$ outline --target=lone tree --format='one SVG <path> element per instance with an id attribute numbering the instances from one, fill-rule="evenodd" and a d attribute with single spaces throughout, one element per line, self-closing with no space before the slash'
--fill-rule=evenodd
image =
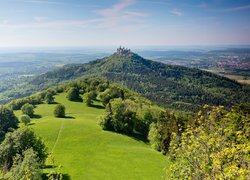
<path id="1" fill-rule="evenodd" d="M 80 101 L 81 99 L 80 95 L 79 94 L 79 90 L 77 88 L 73 87 L 69 89 L 67 95 L 68 100 L 73 101 Z"/>
<path id="2" fill-rule="evenodd" d="M 54 116 L 57 117 L 65 117 L 65 106 L 61 104 L 59 104 L 55 107 L 54 112 Z"/>
<path id="3" fill-rule="evenodd" d="M 22 113 L 27 115 L 31 117 L 34 115 L 34 106 L 31 104 L 27 103 L 23 105 L 21 109 Z"/>
<path id="4" fill-rule="evenodd" d="M 50 92 L 48 92 L 45 97 L 45 102 L 48 104 L 50 104 L 54 103 L 54 98 L 52 93 Z"/>
<path id="5" fill-rule="evenodd" d="M 30 117 L 26 114 L 25 114 L 20 117 L 20 121 L 26 125 L 27 126 L 30 122 L 31 121 Z"/>

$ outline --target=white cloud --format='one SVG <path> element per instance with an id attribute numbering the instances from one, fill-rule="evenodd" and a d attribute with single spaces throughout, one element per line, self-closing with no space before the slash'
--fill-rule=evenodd
<path id="1" fill-rule="evenodd" d="M 183 14 L 181 11 L 177 9 L 174 9 L 170 11 L 171 14 L 177 16 L 182 16 Z"/>
<path id="2" fill-rule="evenodd" d="M 119 2 L 120 3 L 115 4 L 111 7 L 106 9 L 98 10 L 97 12 L 101 15 L 105 17 L 111 17 L 111 18 L 116 16 L 120 13 L 125 9 L 130 6 L 136 2 L 136 0 L 123 0 Z"/>
<path id="3" fill-rule="evenodd" d="M 129 7 L 136 3 L 136 0 L 121 0 L 121 1 L 111 6 L 110 8 L 102 9 L 95 11 L 97 14 L 101 15 L 102 21 L 103 22 L 99 23 L 97 27 L 100 28 L 118 29 L 121 27 L 122 29 L 126 29 L 124 26 L 124 24 L 128 24 L 126 25 L 130 27 L 131 25 L 137 26 L 139 25 L 135 23 L 143 23 L 145 22 L 141 19 L 149 16 L 148 14 L 136 11 L 132 11 L 128 10 Z M 127 29 L 131 29 L 133 28 L 129 28 Z"/>
<path id="4" fill-rule="evenodd" d="M 218 10 L 216 11 L 223 12 L 236 12 L 240 11 L 249 10 L 250 9 L 250 5 L 245 5 L 247 6 L 240 6 L 236 7 L 228 8 Z"/>
<path id="5" fill-rule="evenodd" d="M 145 17 L 150 16 L 148 14 L 140 12 L 128 11 L 124 12 L 124 13 L 131 16 L 132 17 Z"/>

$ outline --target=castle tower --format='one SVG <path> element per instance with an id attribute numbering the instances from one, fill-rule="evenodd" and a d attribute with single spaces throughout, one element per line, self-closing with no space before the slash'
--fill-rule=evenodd
<path id="1" fill-rule="evenodd" d="M 119 46 L 121 47 L 117 48 L 117 54 L 121 56 L 127 56 L 131 54 L 131 50 L 124 47 Z"/>

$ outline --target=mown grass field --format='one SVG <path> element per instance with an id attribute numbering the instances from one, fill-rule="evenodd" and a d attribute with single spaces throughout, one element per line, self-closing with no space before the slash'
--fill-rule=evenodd
<path id="1" fill-rule="evenodd" d="M 215 69 L 203 69 L 203 70 L 217 74 L 221 76 L 223 76 L 236 81 L 243 84 L 250 84 L 250 78 L 249 76 L 245 76 L 239 75 L 229 72 L 223 73 L 219 70 Z"/>
<path id="2" fill-rule="evenodd" d="M 36 132 L 38 136 L 42 137 L 44 141 L 55 160 L 55 165 L 58 166 L 62 165 L 61 172 L 66 175 L 66 179 L 80 180 L 85 179 L 137 179 L 153 179 L 151 180 L 161 179 L 165 172 L 164 168 L 168 166 L 168 162 L 165 156 L 154 150 L 146 143 L 135 138 L 111 132 L 101 130 L 98 124 L 99 116 L 103 114 L 104 109 L 96 107 L 87 107 L 84 103 L 78 102 L 71 102 L 66 99 L 64 93 L 56 96 L 55 101 L 66 106 L 66 112 L 67 118 L 56 118 L 53 116 L 53 112 L 55 105 L 48 105 L 46 104 L 38 105 L 35 110 L 35 114 L 40 115 L 41 118 L 32 119 L 30 127 Z M 51 158 L 48 158 L 47 163 L 48 166 L 52 164 Z M 51 167 L 43 171 L 47 173 L 53 170 Z M 19 118 L 21 112 L 17 110 L 16 114 Z"/>

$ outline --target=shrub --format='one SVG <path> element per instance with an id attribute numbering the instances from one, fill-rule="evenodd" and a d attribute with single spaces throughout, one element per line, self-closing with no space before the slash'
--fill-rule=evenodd
<path id="1" fill-rule="evenodd" d="M 54 98 L 52 93 L 50 92 L 48 92 L 45 97 L 45 102 L 48 104 L 50 104 L 54 103 Z"/>
<path id="2" fill-rule="evenodd" d="M 99 122 L 99 124 L 103 130 L 107 130 L 111 131 L 115 130 L 113 129 L 112 120 L 112 116 L 111 115 L 107 115 L 103 117 L 102 116 Z"/>
<path id="3" fill-rule="evenodd" d="M 130 134 L 133 133 L 135 121 L 137 120 L 136 117 L 136 112 L 130 110 L 129 106 L 131 102 L 129 100 L 126 102 L 125 102 L 120 99 L 117 99 L 113 101 L 112 112 L 108 112 L 111 110 L 106 110 L 108 111 L 106 116 L 102 118 L 99 124 L 105 130 L 109 130 L 126 134 Z"/>
<path id="4" fill-rule="evenodd" d="M 26 125 L 28 125 L 29 124 L 31 120 L 29 116 L 25 114 L 20 117 L 20 121 Z"/>
<path id="5" fill-rule="evenodd" d="M 54 110 L 54 116 L 57 117 L 65 117 L 65 106 L 61 104 L 60 104 L 56 105 L 56 106 Z"/>
<path id="6" fill-rule="evenodd" d="M 27 115 L 31 117 L 34 115 L 34 106 L 31 104 L 27 103 L 23 105 L 21 109 L 22 113 Z"/>
<path id="7" fill-rule="evenodd" d="M 69 89 L 67 93 L 67 96 L 68 100 L 73 101 L 81 101 L 81 98 L 79 94 L 80 94 L 78 89 L 74 87 L 73 87 Z"/>
<path id="8" fill-rule="evenodd" d="M 84 94 L 84 98 L 82 99 L 84 99 L 84 103 L 88 106 L 91 106 L 93 102 L 93 100 L 92 102 L 94 95 L 93 97 L 94 94 L 90 92 Z"/>

